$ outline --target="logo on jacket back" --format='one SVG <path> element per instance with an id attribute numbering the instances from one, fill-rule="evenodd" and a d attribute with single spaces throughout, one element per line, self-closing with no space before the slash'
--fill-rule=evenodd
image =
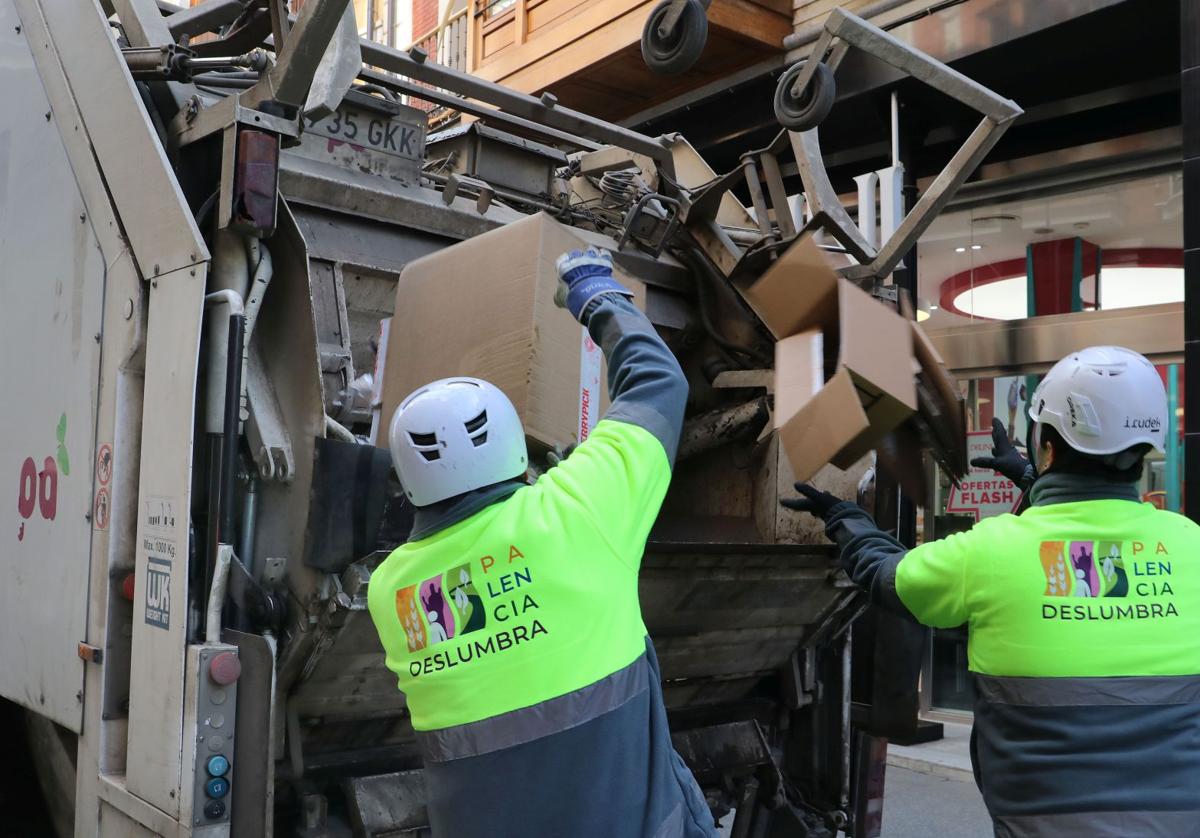
<path id="1" fill-rule="evenodd" d="M 474 585 L 469 564 L 463 564 L 444 573 L 396 591 L 396 611 L 406 636 L 409 651 L 413 652 L 484 628 L 486 624 L 486 613 L 481 599 Z"/>
<path id="2" fill-rule="evenodd" d="M 1119 542 L 1051 541 L 1040 544 L 1040 558 L 1046 580 L 1045 596 L 1060 597 L 1126 597 L 1129 587 Z"/>
<path id="3" fill-rule="evenodd" d="M 1075 604 L 1042 603 L 1042 618 L 1062 620 L 1113 620 L 1157 618 L 1179 616 L 1174 600 L 1172 565 L 1166 546 L 1162 543 L 1133 541 L 1126 544 L 1109 541 L 1047 541 L 1040 544 L 1040 561 L 1045 581 L 1044 597 L 1075 599 Z M 1105 599 L 1122 601 L 1102 604 Z M 1084 600 L 1102 600 L 1094 604 Z M 1123 550 L 1129 547 L 1127 559 Z"/>

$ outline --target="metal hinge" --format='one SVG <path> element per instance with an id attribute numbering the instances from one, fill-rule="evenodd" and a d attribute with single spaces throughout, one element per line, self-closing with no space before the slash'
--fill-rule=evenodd
<path id="1" fill-rule="evenodd" d="M 77 651 L 78 657 L 86 662 L 98 664 L 102 663 L 103 659 L 103 651 L 98 647 L 82 641 L 78 643 Z"/>

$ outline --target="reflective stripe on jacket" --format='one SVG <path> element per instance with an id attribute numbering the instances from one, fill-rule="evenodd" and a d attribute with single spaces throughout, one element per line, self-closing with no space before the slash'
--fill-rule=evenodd
<path id="1" fill-rule="evenodd" d="M 1130 501 L 1110 499 L 1036 505 L 1018 517 L 1007 515 L 983 521 L 970 531 L 908 551 L 894 568 L 894 592 L 919 621 L 939 628 L 969 624 L 969 662 L 976 684 L 974 760 L 985 800 L 1001 836 L 1176 836 L 1200 833 L 1200 528 L 1184 517 Z"/>

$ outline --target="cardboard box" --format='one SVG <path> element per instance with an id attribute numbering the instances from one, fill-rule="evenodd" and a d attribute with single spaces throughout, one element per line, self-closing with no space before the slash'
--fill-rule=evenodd
<path id="1" fill-rule="evenodd" d="M 741 293 L 777 339 L 775 366 L 775 427 L 798 480 L 807 480 L 828 462 L 847 469 L 917 410 L 911 324 L 836 273 L 809 236 L 793 244 L 759 280 Z"/>
<path id="2" fill-rule="evenodd" d="M 615 241 L 569 229 L 542 213 L 475 237 L 410 263 L 400 275 L 388 342 L 382 394 L 382 421 L 388 423 L 401 400 L 420 386 L 442 377 L 467 376 L 482 378 L 502 389 L 514 403 L 531 441 L 546 447 L 563 447 L 583 440 L 607 407 L 606 374 L 600 350 L 568 312 L 553 303 L 558 280 L 555 262 L 561 253 L 595 244 L 616 251 Z M 616 278 L 635 293 L 635 302 L 644 309 L 645 286 L 617 269 Z M 386 445 L 386 432 L 379 441 Z"/>

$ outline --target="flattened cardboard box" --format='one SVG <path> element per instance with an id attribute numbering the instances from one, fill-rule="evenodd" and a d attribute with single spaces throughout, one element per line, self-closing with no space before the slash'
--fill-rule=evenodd
<path id="1" fill-rule="evenodd" d="M 906 420 L 917 408 L 911 326 L 849 281 L 840 278 L 809 236 L 793 244 L 759 280 L 741 293 L 777 339 L 775 373 L 775 426 L 798 480 L 807 480 L 828 462 L 845 469 L 874 447 L 883 436 Z"/>
<path id="2" fill-rule="evenodd" d="M 400 274 L 384 369 L 381 422 L 388 424 L 400 401 L 420 386 L 443 377 L 470 376 L 488 380 L 506 393 L 516 407 L 530 440 L 546 447 L 563 447 L 579 441 L 599 419 L 608 402 L 605 370 L 600 350 L 568 312 L 553 303 L 558 280 L 555 262 L 562 253 L 595 244 L 615 251 L 615 242 L 593 234 L 582 235 L 541 213 L 475 237 L 410 263 Z M 645 287 L 618 269 L 615 278 L 635 293 L 635 303 L 644 310 Z M 379 444 L 386 445 L 386 433 L 380 433 Z"/>

